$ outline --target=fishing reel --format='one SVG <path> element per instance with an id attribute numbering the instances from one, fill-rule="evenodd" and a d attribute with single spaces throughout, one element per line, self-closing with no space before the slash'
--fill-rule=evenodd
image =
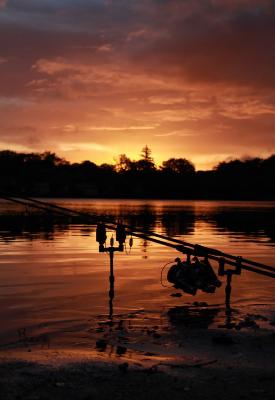
<path id="1" fill-rule="evenodd" d="M 174 285 L 175 288 L 183 290 L 186 294 L 196 295 L 198 289 L 204 292 L 209 293 L 215 293 L 216 289 L 222 285 L 221 281 L 219 280 L 212 267 L 207 257 L 202 260 L 195 256 L 191 262 L 190 254 L 185 262 L 178 258 L 175 259 L 176 264 L 173 264 L 170 268 L 167 274 L 167 280 Z"/>

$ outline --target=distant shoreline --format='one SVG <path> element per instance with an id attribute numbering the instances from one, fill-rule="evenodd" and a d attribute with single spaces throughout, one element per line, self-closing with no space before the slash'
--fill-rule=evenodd
<path id="1" fill-rule="evenodd" d="M 55 198 L 84 198 L 129 199 L 196 200 L 256 200 L 260 201 L 275 200 L 275 188 L 273 184 L 275 177 L 275 154 L 266 159 L 257 158 L 244 160 L 235 160 L 219 163 L 214 169 L 207 171 L 196 171 L 192 163 L 185 159 L 171 159 L 164 162 L 162 166 L 157 167 L 150 158 L 145 158 L 135 162 L 124 158 L 118 164 L 103 164 L 99 166 L 90 161 L 85 161 L 71 164 L 52 153 L 47 152 L 42 154 L 26 154 L 7 151 L 0 151 L 0 185 L 2 193 L 17 195 L 23 194 L 32 197 Z"/>
<path id="2" fill-rule="evenodd" d="M 240 197 L 228 198 L 219 198 L 211 197 L 213 198 L 201 197 L 197 198 L 193 197 L 188 198 L 188 197 L 183 198 L 183 197 L 143 197 L 117 196 L 114 197 L 110 196 L 100 196 L 96 197 L 80 196 L 63 196 L 49 195 L 27 194 L 10 194 L 6 196 L 15 197 L 25 196 L 40 199 L 45 199 L 49 200 L 53 199 L 60 200 L 112 200 L 123 200 L 146 201 L 146 200 L 153 201 L 189 201 L 193 202 L 198 201 L 207 201 L 214 202 L 218 201 L 225 202 L 275 202 L 275 198 L 268 197 L 264 198 L 251 197 L 249 198 Z M 5 201 L 5 200 L 0 197 L 0 201 Z"/>

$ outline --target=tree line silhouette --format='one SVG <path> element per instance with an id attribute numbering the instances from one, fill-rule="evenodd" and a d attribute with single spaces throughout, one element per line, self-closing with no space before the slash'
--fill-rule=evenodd
<path id="1" fill-rule="evenodd" d="M 8 150 L 0 151 L 0 179 L 1 191 L 7 194 L 51 197 L 140 198 L 204 199 L 236 199 L 275 200 L 275 154 L 265 159 L 257 158 L 237 159 L 220 163 L 211 170 L 205 171 L 196 171 L 193 163 L 185 158 L 171 158 L 163 162 L 161 166 L 157 167 L 152 157 L 152 152 L 147 145 L 142 150 L 140 159 L 136 161 L 132 160 L 124 154 L 120 155 L 115 164 L 105 164 L 97 165 L 90 161 L 84 161 L 80 163 L 71 163 L 51 152 L 37 153 L 19 153 Z"/>

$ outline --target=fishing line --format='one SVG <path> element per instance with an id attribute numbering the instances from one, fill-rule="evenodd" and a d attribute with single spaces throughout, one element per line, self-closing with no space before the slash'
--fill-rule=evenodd
<path id="1" fill-rule="evenodd" d="M 166 288 L 171 288 L 174 286 L 168 286 L 163 284 L 163 272 L 166 266 L 170 264 L 172 264 L 175 262 L 173 261 L 171 262 L 169 262 L 164 265 L 161 270 L 160 281 L 161 285 Z"/>

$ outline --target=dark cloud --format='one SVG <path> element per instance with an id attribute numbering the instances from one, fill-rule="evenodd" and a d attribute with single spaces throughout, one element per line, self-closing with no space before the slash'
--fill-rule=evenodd
<path id="1" fill-rule="evenodd" d="M 275 7 L 273 1 L 251 1 L 179 0 L 103 1 L 74 1 L 68 0 L 58 1 L 10 0 L 0 19 L 0 42 L 1 56 L 14 58 L 24 68 L 28 63 L 33 65 L 35 59 L 62 56 L 96 61 L 99 55 L 94 56 L 95 50 L 102 45 L 114 49 L 113 62 L 120 58 L 139 67 L 168 77 L 173 74 L 180 78 L 194 82 L 227 83 L 239 85 L 260 86 L 273 85 L 275 80 Z"/>
<path id="2" fill-rule="evenodd" d="M 258 8 L 232 9 L 226 13 L 226 9 L 219 4 L 218 8 L 211 2 L 204 2 L 204 6 L 198 9 L 194 7 L 194 12 L 180 15 L 167 16 L 166 23 L 162 22 L 163 26 L 158 25 L 160 35 L 151 39 L 149 35 L 142 48 L 133 55 L 135 61 L 160 74 L 168 75 L 175 74 L 180 78 L 193 82 L 222 83 L 237 85 L 260 86 L 266 86 L 273 85 L 275 80 L 275 6 L 269 1 L 269 7 Z"/>

